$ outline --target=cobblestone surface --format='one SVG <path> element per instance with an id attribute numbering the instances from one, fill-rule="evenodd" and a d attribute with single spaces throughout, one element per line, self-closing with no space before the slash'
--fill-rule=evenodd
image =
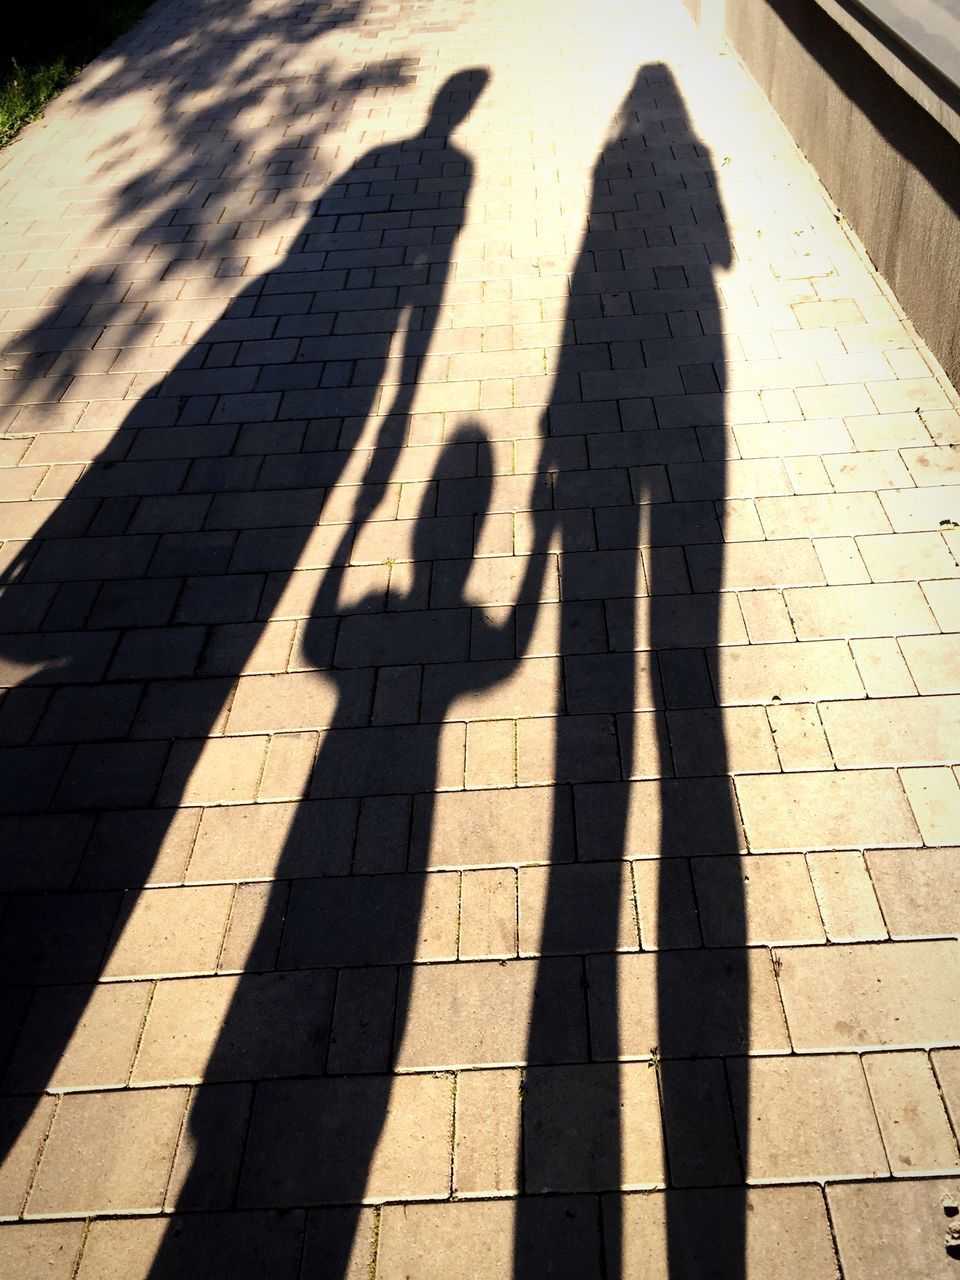
<path id="1" fill-rule="evenodd" d="M 380 0 L 161 0 L 0 158 L 0 803 L 3 1017 L 0 1021 L 0 1272 L 16 1277 L 536 1278 L 951 1279 L 959 1265 L 943 1245 L 958 1187 L 960 920 L 960 403 L 734 56 L 696 34 L 678 0 L 565 5 Z"/>

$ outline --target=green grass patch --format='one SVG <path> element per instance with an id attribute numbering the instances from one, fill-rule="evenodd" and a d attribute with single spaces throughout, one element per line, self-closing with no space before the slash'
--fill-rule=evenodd
<path id="1" fill-rule="evenodd" d="M 149 6 L 150 0 L 57 0 L 50 3 L 25 3 L 21 1 L 12 17 L 0 21 L 0 146 L 8 144 L 24 125 L 41 114 L 46 103 L 66 86 L 82 68 L 136 21 Z"/>

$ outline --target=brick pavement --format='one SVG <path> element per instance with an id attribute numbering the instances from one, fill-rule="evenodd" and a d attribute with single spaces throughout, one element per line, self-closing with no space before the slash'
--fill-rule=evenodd
<path id="1" fill-rule="evenodd" d="M 162 1 L 0 158 L 0 470 L 3 1047 L 0 1272 L 16 1277 L 576 1277 L 951 1278 L 959 1267 L 943 1246 L 959 1178 L 960 1057 L 957 845 L 960 841 L 958 400 L 735 59 L 694 33 L 679 3 L 540 5 Z"/>

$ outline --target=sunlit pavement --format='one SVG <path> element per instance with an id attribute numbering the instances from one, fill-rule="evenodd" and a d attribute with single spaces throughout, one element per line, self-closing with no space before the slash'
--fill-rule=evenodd
<path id="1" fill-rule="evenodd" d="M 697 35 L 678 0 L 618 4 L 161 2 L 0 157 L 0 571 L 2 920 L 0 1274 L 13 1277 L 293 1277 L 805 1280 L 956 1277 L 945 1237 L 959 1184 L 960 796 L 959 400 L 736 58 Z"/>

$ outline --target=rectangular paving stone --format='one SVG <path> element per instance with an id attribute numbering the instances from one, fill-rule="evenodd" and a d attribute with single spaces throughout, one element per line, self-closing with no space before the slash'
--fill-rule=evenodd
<path id="1" fill-rule="evenodd" d="M 750 851 L 798 851 L 860 847 L 875 845 L 912 846 L 922 842 L 896 774 L 889 770 L 849 770 L 842 772 L 744 776 L 735 781 Z"/>
<path id="2" fill-rule="evenodd" d="M 957 1263 L 945 1251 L 944 1240 L 947 1225 L 942 1202 L 944 1195 L 956 1196 L 956 1178 L 909 1181 L 882 1181 L 830 1185 L 826 1190 L 844 1276 L 848 1280 L 865 1280 L 878 1274 L 896 1275 L 904 1280 L 950 1280 Z"/>
<path id="3" fill-rule="evenodd" d="M 3 1079 L 3 1087 L 13 1092 L 37 1092 L 48 1089 L 100 1088 L 122 1086 L 127 1082 L 151 995 L 150 983 L 42 988 L 37 991 Z"/>
<path id="4" fill-rule="evenodd" d="M 435 868 L 496 866 L 572 860 L 574 851 L 572 806 L 569 788 L 538 788 L 441 793 L 433 797 L 415 797 L 411 857 L 417 864 Z"/>
<path id="5" fill-rule="evenodd" d="M 454 1192 L 459 1197 L 516 1193 L 519 1189 L 519 1154 L 522 1078 L 519 1070 L 462 1071 L 457 1076 L 453 1183 Z"/>
<path id="6" fill-rule="evenodd" d="M 541 961 L 541 979 L 537 987 L 537 961 L 519 960 L 414 966 L 401 974 L 401 1004 L 409 1000 L 409 1012 L 396 1064 L 401 1071 L 478 1066 L 510 1066 L 525 1063 L 528 1050 L 527 1041 L 532 1017 L 550 1033 L 538 1043 L 537 1052 L 550 1062 L 579 1061 L 585 1057 L 586 1045 L 579 962 L 570 958 L 549 958 Z"/>
<path id="7" fill-rule="evenodd" d="M 233 896 L 232 887 L 227 885 L 145 889 L 142 893 L 131 891 L 124 899 L 111 950 L 103 971 L 107 978 L 162 976 L 214 971 Z"/>
<path id="8" fill-rule="evenodd" d="M 549 867 L 522 867 L 519 873 L 519 952 L 525 955 L 574 954 L 639 949 L 639 938 L 629 865 L 621 862 L 600 862 L 585 865 L 571 864 Z"/>
<path id="9" fill-rule="evenodd" d="M 84 1280 L 126 1280 L 135 1275 L 148 1275 L 152 1269 L 171 1276 L 188 1274 L 195 1267 L 212 1280 L 229 1280 L 247 1268 L 284 1280 L 297 1280 L 304 1232 L 304 1215 L 300 1211 L 277 1213 L 178 1214 L 172 1218 L 144 1218 L 98 1219 L 91 1225 L 78 1274 Z"/>
<path id="10" fill-rule="evenodd" d="M 607 860 L 625 857 L 676 856 L 732 854 L 745 849 L 744 836 L 732 797 L 729 778 L 718 777 L 670 779 L 607 784 L 588 784 L 575 787 L 579 858 L 586 860 Z"/>
<path id="11" fill-rule="evenodd" d="M 839 851 L 824 850 L 810 853 L 807 859 L 827 937 L 831 942 L 850 942 L 884 939 L 887 935 L 887 928 L 862 854 L 857 850 Z"/>
<path id="12" fill-rule="evenodd" d="M 891 1170 L 895 1176 L 952 1172 L 960 1167 L 960 1156 L 927 1055 L 916 1053 L 864 1054 L 863 1065 L 878 1119 Z"/>
<path id="13" fill-rule="evenodd" d="M 167 1186 L 165 1202 L 165 1210 L 203 1210 L 227 1208 L 232 1206 L 253 1097 L 253 1086 L 249 1084 L 214 1084 L 191 1090 L 173 1166 Z"/>
<path id="14" fill-rule="evenodd" d="M 783 593 L 799 639 L 823 639 L 932 633 L 937 629 L 935 620 L 918 586 L 914 583 L 882 583 L 874 584 L 788 589 Z"/>
<path id="15" fill-rule="evenodd" d="M 95 981 L 113 930 L 121 895 L 115 892 L 84 893 L 74 891 L 65 893 L 13 896 L 3 919 L 3 928 L 0 932 L 0 965 L 10 984 L 22 983 L 27 986 Z"/>
<path id="16" fill-rule="evenodd" d="M 860 703 L 826 703 L 821 708 L 823 723 L 837 765 L 841 768 L 890 765 L 932 765 L 954 763 L 960 751 L 960 696 L 930 696 L 922 698 L 873 699 Z"/>
<path id="17" fill-rule="evenodd" d="M 378 1280 L 404 1280 L 414 1274 L 424 1280 L 443 1280 L 448 1276 L 469 1274 L 477 1280 L 499 1280 L 514 1268 L 515 1239 L 519 1240 L 517 1267 L 552 1276 L 576 1276 L 580 1280 L 599 1280 L 601 1272 L 601 1246 L 596 1197 L 547 1196 L 441 1204 L 385 1205 L 381 1218 L 377 1270 Z"/>
<path id="18" fill-rule="evenodd" d="M 818 1178 L 885 1177 L 887 1163 L 862 1068 L 856 1055 L 739 1058 L 729 1062 L 735 1118 L 741 1137 L 748 1137 L 747 1177 L 750 1182 L 809 1180 L 815 1169 Z"/>
<path id="19" fill-rule="evenodd" d="M 724 706 L 735 705 L 766 704 L 777 698 L 782 702 L 804 702 L 817 700 L 856 699 L 864 696 L 862 683 L 847 645 L 838 640 L 827 640 L 726 647 L 709 653 L 708 658 L 719 704 Z"/>
<path id="20" fill-rule="evenodd" d="M 527 1189 L 532 1192 L 631 1190 L 663 1185 L 665 1169 L 656 1074 L 643 1063 L 624 1064 L 593 1063 L 584 1065 L 528 1068 L 524 1077 L 524 1161 Z"/>
<path id="21" fill-rule="evenodd" d="M 43 1276 L 53 1280 L 73 1280 L 85 1229 L 83 1222 L 7 1224 L 0 1229 L 0 1269 L 4 1274 L 22 1277 Z"/>
<path id="22" fill-rule="evenodd" d="M 705 946 L 711 947 L 734 947 L 759 944 L 818 943 L 825 941 L 819 910 L 804 858 L 798 854 L 783 854 L 776 857 L 712 858 L 693 858 L 691 864 Z"/>
<path id="23" fill-rule="evenodd" d="M 27 1206 L 27 1214 L 36 1216 L 83 1215 L 95 1212 L 160 1211 L 186 1101 L 184 1088 L 66 1095 L 62 1100 L 43 1153 Z"/>
<path id="24" fill-rule="evenodd" d="M 460 723 L 329 729 L 322 738 L 310 785 L 310 797 L 360 797 L 414 793 L 462 787 L 464 779 L 465 725 Z"/>
<path id="25" fill-rule="evenodd" d="M 257 1091 L 239 1188 L 239 1201 L 242 1207 L 283 1207 L 406 1199 L 444 1199 L 450 1194 L 453 1118 L 452 1078 L 438 1075 L 314 1079 L 263 1083 Z"/>
<path id="26" fill-rule="evenodd" d="M 356 830 L 358 806 L 356 800 L 328 800 L 234 806 L 204 809 L 185 880 L 190 881 L 236 881 L 290 877 L 345 874 L 349 870 Z"/>
<path id="27" fill-rule="evenodd" d="M 622 1232 L 623 1275 L 631 1280 L 671 1280 L 671 1274 L 707 1275 L 714 1266 L 720 1275 L 743 1275 L 751 1280 L 837 1280 L 838 1272 L 822 1191 L 815 1187 L 775 1186 L 700 1190 L 674 1190 L 618 1197 L 615 1210 L 609 1199 L 603 1201 L 608 1232 Z M 668 1202 L 670 1219 L 690 1229 L 676 1230 L 668 1251 Z"/>
<path id="28" fill-rule="evenodd" d="M 931 635 L 928 636 L 904 637 L 898 642 L 918 692 L 922 694 L 942 694 L 954 692 L 960 681 L 960 635 Z"/>
<path id="29" fill-rule="evenodd" d="M 803 1052 L 947 1045 L 955 1039 L 956 1025 L 954 992 L 960 968 L 960 950 L 955 941 L 908 943 L 887 942 L 814 948 L 777 950 L 780 963 L 778 979 L 794 1049 Z"/>
<path id="30" fill-rule="evenodd" d="M 452 718 L 472 721 L 555 714 L 560 696 L 560 665 L 554 658 L 529 658 L 519 662 L 502 661 L 432 664 L 425 666 L 420 718 L 423 723 L 429 723 Z"/>
<path id="31" fill-rule="evenodd" d="M 136 1057 L 132 1079 L 135 1084 L 182 1083 L 314 1074 L 323 1069 L 333 1005 L 333 975 L 325 971 L 287 974 L 266 973 L 158 982 Z"/>
<path id="32" fill-rule="evenodd" d="M 373 680 L 369 671 L 339 677 L 336 687 L 325 673 L 297 673 L 247 676 L 239 680 L 227 723 L 227 730 L 231 735 L 303 729 L 325 729 L 335 722 L 341 726 L 365 723 L 371 705 Z"/>
<path id="33" fill-rule="evenodd" d="M 593 1055 L 602 1059 L 647 1058 L 655 1046 L 664 1058 L 788 1051 L 788 1040 L 769 954 L 758 950 L 683 951 L 588 957 L 587 968 Z M 658 1019 L 658 1003 L 663 1017 Z"/>
<path id="34" fill-rule="evenodd" d="M 960 886 L 956 874 L 960 850 L 951 847 L 913 850 L 878 849 L 869 851 L 865 856 L 874 888 L 892 937 L 904 939 L 955 935 L 957 919 L 960 914 Z"/>
<path id="35" fill-rule="evenodd" d="M 455 661 L 465 661 L 469 655 L 470 615 L 466 609 L 443 608 L 382 615 L 353 615 L 344 619 L 339 630 L 336 654 L 336 665 L 341 668 Z M 348 696 L 349 685 L 342 685 L 341 699 Z"/>
<path id="36" fill-rule="evenodd" d="M 280 957 L 281 968 L 308 968 L 362 964 L 400 964 L 420 960 L 455 959 L 459 908 L 459 877 L 453 874 L 408 872 L 401 875 L 355 876 L 321 880 L 298 880 L 292 885 Z"/>
<path id="37" fill-rule="evenodd" d="M 336 1074 L 353 1074 L 390 1071 L 393 1048 L 393 1029 L 396 1005 L 397 971 L 395 967 L 382 966 L 358 969 L 343 969 L 337 976 L 337 992 L 327 1060 L 329 1072 Z"/>
<path id="38" fill-rule="evenodd" d="M 461 877 L 459 944 L 459 959 L 505 958 L 516 956 L 518 946 L 517 905 L 517 874 L 511 869 L 469 871 Z"/>
<path id="39" fill-rule="evenodd" d="M 7 1097 L 0 1103 L 0 1127 L 5 1155 L 0 1170 L 0 1211 L 5 1217 L 14 1218 L 20 1216 L 33 1181 L 36 1167 L 56 1109 L 56 1099 L 49 1097 Z"/>

